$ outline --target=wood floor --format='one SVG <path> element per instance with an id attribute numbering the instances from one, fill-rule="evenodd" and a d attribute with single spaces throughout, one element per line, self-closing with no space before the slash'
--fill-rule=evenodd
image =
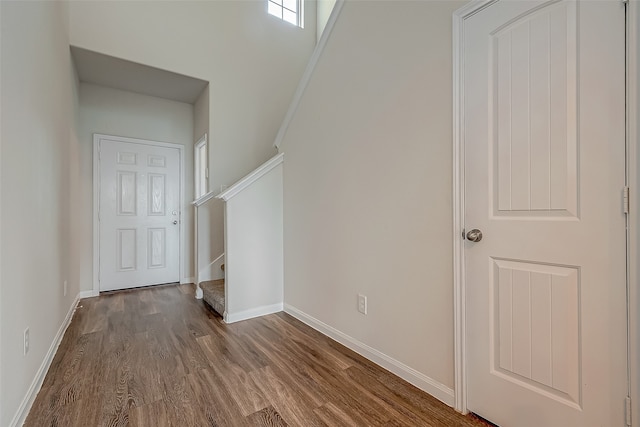
<path id="1" fill-rule="evenodd" d="M 311 426 L 483 426 L 482 422 L 458 414 L 435 399 L 284 313 L 227 325 L 200 301 L 195 300 L 192 285 L 174 285 L 113 293 L 82 300 L 66 333 L 25 424 L 34 427 L 55 426 Z"/>

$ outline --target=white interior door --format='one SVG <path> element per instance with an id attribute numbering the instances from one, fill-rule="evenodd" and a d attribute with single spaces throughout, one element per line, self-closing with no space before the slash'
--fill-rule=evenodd
<path id="1" fill-rule="evenodd" d="M 100 138 L 99 145 L 99 278 L 101 292 L 111 290 L 174 282 L 179 282 L 180 154 L 178 149 L 106 138 Z"/>
<path id="2" fill-rule="evenodd" d="M 465 241 L 467 382 L 468 409 L 503 427 L 556 427 L 623 426 L 627 388 L 626 367 L 625 218 L 622 193 L 625 182 L 625 10 L 622 1 L 498 1 L 467 18 L 464 25 L 463 106 L 465 161 L 465 230 L 478 229 L 484 234 L 479 242 Z"/>

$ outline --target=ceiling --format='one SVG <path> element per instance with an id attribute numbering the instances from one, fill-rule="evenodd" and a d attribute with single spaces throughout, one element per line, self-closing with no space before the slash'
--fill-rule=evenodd
<path id="1" fill-rule="evenodd" d="M 90 83 L 116 89 L 193 104 L 209 82 L 203 80 L 159 69 L 80 48 L 71 45 L 71 53 L 81 82 Z"/>

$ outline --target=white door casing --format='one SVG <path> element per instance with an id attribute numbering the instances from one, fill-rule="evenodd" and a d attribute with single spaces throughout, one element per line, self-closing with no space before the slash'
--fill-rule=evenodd
<path id="1" fill-rule="evenodd" d="M 464 351 L 466 366 L 458 348 L 456 389 L 467 386 L 466 403 L 458 390 L 458 409 L 469 409 L 502 426 L 624 426 L 624 403 L 627 393 L 625 216 L 622 207 L 622 190 L 625 184 L 625 16 L 622 1 L 572 2 L 514 2 L 496 1 L 465 15 L 461 32 L 459 141 L 464 195 L 456 208 L 464 214 L 463 227 L 483 230 L 481 242 L 458 242 L 459 280 L 463 281 L 456 309 L 465 323 L 456 327 L 465 331 Z"/>
<path id="2" fill-rule="evenodd" d="M 181 146 L 171 144 L 125 138 L 96 135 L 94 139 L 97 161 L 93 163 L 98 169 L 94 175 L 97 180 L 97 255 L 99 290 L 104 291 L 180 281 L 180 251 L 181 161 Z"/>

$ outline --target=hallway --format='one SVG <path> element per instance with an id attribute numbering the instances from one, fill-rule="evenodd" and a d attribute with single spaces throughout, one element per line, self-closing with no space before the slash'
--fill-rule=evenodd
<path id="1" fill-rule="evenodd" d="M 458 414 L 452 409 L 284 313 L 276 314 L 228 325 L 200 301 L 193 299 L 193 285 L 168 285 L 106 294 L 98 297 L 81 300 L 26 422 L 25 426 L 285 426 L 478 426 L 482 423 Z"/>

